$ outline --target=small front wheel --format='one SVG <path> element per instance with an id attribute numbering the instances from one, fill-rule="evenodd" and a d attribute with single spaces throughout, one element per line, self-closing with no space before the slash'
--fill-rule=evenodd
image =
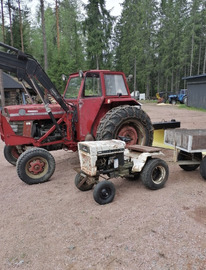
<path id="1" fill-rule="evenodd" d="M 55 160 L 53 156 L 46 150 L 41 148 L 31 148 L 33 149 L 29 149 L 23 153 L 22 153 L 17 162 L 17 173 L 20 179 L 24 182 L 30 185 L 32 184 L 36 184 L 45 182 L 49 180 L 49 179 L 53 174 L 55 170 Z"/>
<path id="2" fill-rule="evenodd" d="M 149 159 L 143 169 L 141 173 L 141 179 L 143 183 L 147 188 L 155 190 L 162 188 L 165 184 L 168 179 L 169 174 L 169 170 L 168 166 L 166 162 L 160 159 L 156 158 L 152 159 Z"/>
<path id="3" fill-rule="evenodd" d="M 75 185 L 79 190 L 83 191 L 87 191 L 92 189 L 94 185 L 94 183 L 88 183 L 88 177 L 85 175 L 84 177 L 83 174 L 84 173 L 80 172 L 76 175 L 75 180 Z"/>
<path id="4" fill-rule="evenodd" d="M 101 205 L 107 204 L 113 201 L 115 194 L 115 187 L 113 183 L 105 180 L 106 181 L 99 182 L 94 189 L 93 196 L 95 201 Z"/>

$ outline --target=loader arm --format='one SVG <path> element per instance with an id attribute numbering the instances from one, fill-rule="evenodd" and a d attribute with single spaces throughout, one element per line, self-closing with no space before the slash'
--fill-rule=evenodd
<path id="1" fill-rule="evenodd" d="M 5 48 L 14 53 L 11 53 L 0 51 L 0 69 L 14 73 L 15 73 L 19 81 L 26 81 L 40 96 L 45 105 L 47 112 L 48 112 L 48 108 L 47 104 L 45 104 L 44 99 L 45 95 L 48 93 L 53 97 L 62 108 L 66 112 L 70 111 L 66 103 L 45 72 L 38 62 L 33 57 L 29 55 L 24 53 L 16 48 L 0 42 L 0 46 Z M 43 86 L 44 90 L 42 89 L 36 81 L 37 81 Z"/>

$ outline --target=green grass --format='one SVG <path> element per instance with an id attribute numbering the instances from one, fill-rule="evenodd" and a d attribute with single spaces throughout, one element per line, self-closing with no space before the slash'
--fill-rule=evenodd
<path id="1" fill-rule="evenodd" d="M 206 112 L 206 109 L 193 107 L 189 107 L 183 104 L 179 104 L 178 107 L 178 108 L 183 109 L 191 110 L 196 111 Z"/>

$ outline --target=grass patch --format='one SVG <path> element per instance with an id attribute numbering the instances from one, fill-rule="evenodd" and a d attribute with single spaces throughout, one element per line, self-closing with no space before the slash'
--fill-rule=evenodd
<path id="1" fill-rule="evenodd" d="M 193 111 L 197 111 L 206 112 L 206 109 L 193 107 L 189 107 L 183 104 L 179 104 L 178 107 L 178 108 L 183 109 L 192 110 Z"/>

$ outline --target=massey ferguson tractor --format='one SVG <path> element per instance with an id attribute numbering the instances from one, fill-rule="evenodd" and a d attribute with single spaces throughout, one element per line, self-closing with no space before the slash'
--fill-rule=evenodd
<path id="1" fill-rule="evenodd" d="M 0 129 L 1 139 L 5 142 L 4 155 L 8 162 L 15 165 L 17 161 L 17 172 L 21 180 L 29 184 L 41 183 L 49 180 L 55 169 L 55 162 L 53 157 L 49 151 L 61 149 L 76 151 L 78 142 L 92 140 L 102 140 L 121 139 L 125 141 L 130 145 L 136 144 L 148 146 L 151 146 L 153 141 L 153 126 L 149 117 L 141 108 L 141 105 L 135 99 L 131 98 L 124 73 L 105 70 L 91 70 L 77 73 L 70 75 L 63 96 L 59 93 L 51 81 L 38 62 L 31 56 L 15 48 L 0 42 L 0 46 L 4 48 L 0 53 L 0 69 L 15 74 L 18 79 L 23 85 L 32 103 L 32 98 L 30 97 L 25 84 L 34 90 L 41 100 L 41 104 L 31 104 L 7 106 L 3 108 L 0 117 Z"/>

